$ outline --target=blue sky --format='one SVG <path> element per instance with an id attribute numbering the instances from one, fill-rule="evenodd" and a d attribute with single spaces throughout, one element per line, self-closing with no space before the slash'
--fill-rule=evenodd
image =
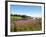
<path id="1" fill-rule="evenodd" d="M 25 5 L 10 5 L 10 10 L 12 14 L 15 14 L 26 15 L 34 17 L 41 17 L 42 15 L 42 10 L 41 6 L 35 6 L 29 5 L 31 6 Z"/>

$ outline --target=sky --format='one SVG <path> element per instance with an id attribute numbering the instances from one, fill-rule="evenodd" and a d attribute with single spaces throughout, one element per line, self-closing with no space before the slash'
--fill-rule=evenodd
<path id="1" fill-rule="evenodd" d="M 42 7 L 40 6 L 35 6 L 29 5 L 31 6 L 25 5 L 10 5 L 10 12 L 13 14 L 17 14 L 30 16 L 35 17 L 41 17 L 42 15 Z"/>

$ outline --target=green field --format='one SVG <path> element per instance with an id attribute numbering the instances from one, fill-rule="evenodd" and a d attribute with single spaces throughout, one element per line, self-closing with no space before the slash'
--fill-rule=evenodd
<path id="1" fill-rule="evenodd" d="M 17 16 L 13 16 L 13 14 L 10 19 L 11 19 L 11 30 L 9 31 L 14 32 L 15 32 L 19 31 L 17 32 L 22 31 L 38 31 L 42 30 L 41 19 L 33 19 L 30 17 L 26 18 L 28 17 L 24 18 L 26 17 Z M 19 21 L 19 22 L 18 23 L 18 21 Z M 22 21 L 22 22 L 21 23 L 21 21 Z"/>

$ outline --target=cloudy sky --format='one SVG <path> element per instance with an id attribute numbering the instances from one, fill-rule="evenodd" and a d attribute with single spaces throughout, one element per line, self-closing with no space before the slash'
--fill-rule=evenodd
<path id="1" fill-rule="evenodd" d="M 41 10 L 42 12 L 42 10 L 41 6 L 34 6 L 22 5 L 10 5 L 10 10 L 12 14 L 15 14 L 26 15 L 34 17 L 40 17 L 42 14 Z"/>

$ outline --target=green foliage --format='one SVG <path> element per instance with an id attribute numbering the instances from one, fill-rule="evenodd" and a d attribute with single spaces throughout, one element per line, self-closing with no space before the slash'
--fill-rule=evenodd
<path id="1" fill-rule="evenodd" d="M 31 16 L 21 15 L 13 14 L 15 15 L 11 14 L 11 16 L 16 17 L 20 17 L 24 19 L 25 18 L 26 18 L 29 19 L 27 18 L 32 19 L 32 17 Z"/>

